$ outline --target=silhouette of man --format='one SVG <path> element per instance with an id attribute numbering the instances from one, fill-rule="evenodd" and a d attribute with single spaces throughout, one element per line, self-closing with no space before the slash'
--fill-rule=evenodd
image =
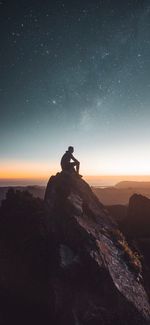
<path id="1" fill-rule="evenodd" d="M 76 172 L 78 175 L 79 173 L 80 162 L 73 156 L 74 148 L 71 146 L 69 146 L 68 149 L 62 157 L 61 160 L 61 165 L 62 171 Z M 70 161 L 72 160 L 73 162 Z"/>

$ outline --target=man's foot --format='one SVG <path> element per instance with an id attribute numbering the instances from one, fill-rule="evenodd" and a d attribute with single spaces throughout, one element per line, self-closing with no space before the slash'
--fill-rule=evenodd
<path id="1" fill-rule="evenodd" d="M 78 174 L 77 174 L 81 179 L 83 176 L 84 175 Z"/>

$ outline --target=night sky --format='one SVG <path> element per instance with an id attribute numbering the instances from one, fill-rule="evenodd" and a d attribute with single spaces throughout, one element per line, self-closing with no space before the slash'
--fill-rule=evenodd
<path id="1" fill-rule="evenodd" d="M 126 1 L 122 0 L 114 1 L 107 0 L 95 1 L 46 1 L 31 0 L 5 1 L 1 0 L 0 5 L 0 35 L 1 39 L 0 54 L 0 137 L 1 141 L 0 156 L 0 178 L 11 177 L 20 177 L 45 176 L 49 175 L 54 171 L 60 170 L 59 161 L 66 148 L 70 145 L 75 147 L 75 155 L 81 162 L 82 174 L 98 175 L 117 174 L 150 174 L 150 1 L 138 0 Z"/>

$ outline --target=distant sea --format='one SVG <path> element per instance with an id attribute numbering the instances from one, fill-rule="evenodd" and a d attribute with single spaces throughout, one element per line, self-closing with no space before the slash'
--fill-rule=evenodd
<path id="1" fill-rule="evenodd" d="M 134 181 L 143 182 L 150 181 L 150 177 L 149 175 L 147 176 L 136 175 L 132 176 L 124 175 L 119 176 L 118 175 L 114 176 L 88 176 L 83 178 L 92 186 L 99 187 L 109 187 L 114 186 L 118 183 L 122 181 Z"/>

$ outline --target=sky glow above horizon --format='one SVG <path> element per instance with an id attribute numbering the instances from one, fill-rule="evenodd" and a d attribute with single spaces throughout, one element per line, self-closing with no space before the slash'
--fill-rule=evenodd
<path id="1" fill-rule="evenodd" d="M 81 161 L 81 174 L 88 175 L 150 175 L 150 152 L 149 148 L 150 138 L 150 36 L 150 4 L 148 0 L 134 0 L 123 2 L 118 0 L 92 1 L 59 1 L 51 2 L 46 0 L 44 4 L 40 1 L 19 0 L 14 2 L 0 1 L 0 27 L 2 31 L 1 35 L 0 66 L 1 77 L 0 84 L 0 136 L 1 140 L 0 169 L 0 178 L 45 178 L 49 175 L 60 170 L 60 160 L 69 145 L 75 146 L 74 156 Z"/>

